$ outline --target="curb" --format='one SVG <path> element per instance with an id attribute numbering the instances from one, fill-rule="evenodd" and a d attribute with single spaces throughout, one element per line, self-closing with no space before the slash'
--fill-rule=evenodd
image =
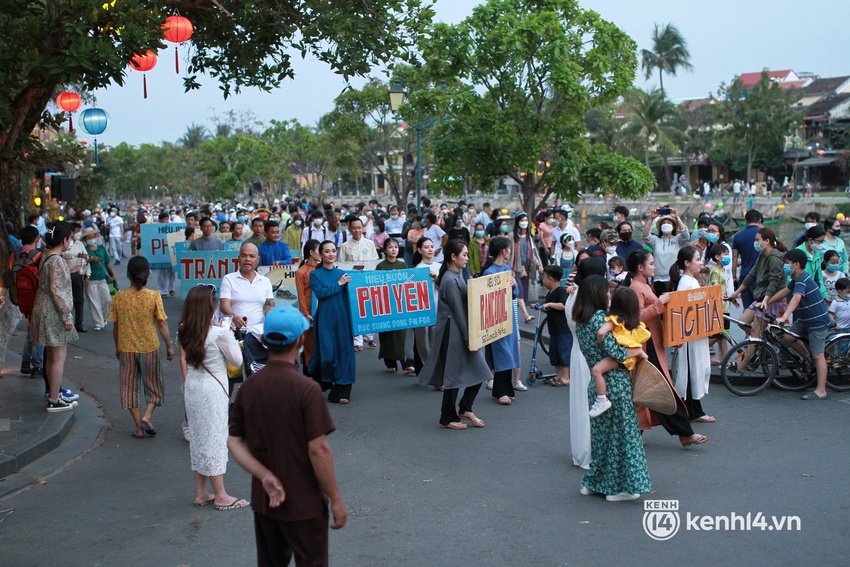
<path id="1" fill-rule="evenodd" d="M 18 472 L 24 467 L 57 448 L 75 423 L 75 410 L 58 413 L 52 413 L 48 415 L 44 422 L 35 433 L 10 445 L 4 450 L 0 452 L 0 480 Z"/>

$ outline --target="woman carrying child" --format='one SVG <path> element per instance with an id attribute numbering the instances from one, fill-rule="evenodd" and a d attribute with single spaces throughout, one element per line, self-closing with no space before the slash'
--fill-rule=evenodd
<path id="1" fill-rule="evenodd" d="M 610 332 L 618 344 L 628 349 L 641 349 L 638 355 L 628 357 L 622 364 L 630 371 L 634 369 L 639 359 L 647 359 L 648 355 L 643 349 L 643 345 L 651 336 L 645 325 L 640 319 L 640 306 L 637 295 L 634 291 L 626 287 L 619 287 L 612 292 L 609 314 L 604 323 L 597 332 L 597 339 L 601 345 Z M 611 408 L 611 403 L 607 396 L 607 389 L 604 374 L 618 367 L 622 363 L 608 355 L 591 368 L 591 374 L 596 390 L 596 399 L 589 411 L 589 417 L 594 418 Z"/>

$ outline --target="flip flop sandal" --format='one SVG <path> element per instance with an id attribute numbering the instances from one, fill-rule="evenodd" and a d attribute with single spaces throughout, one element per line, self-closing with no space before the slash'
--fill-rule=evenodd
<path id="1" fill-rule="evenodd" d="M 447 424 L 439 424 L 439 427 L 445 429 L 451 429 L 458 430 L 467 429 L 466 424 L 459 422 L 451 422 Z"/>
<path id="2" fill-rule="evenodd" d="M 373 340 L 367 343 L 370 348 L 375 348 L 378 346 L 376 342 Z"/>
<path id="3" fill-rule="evenodd" d="M 802 400 L 811 401 L 821 401 L 826 400 L 830 397 L 828 395 L 822 396 L 817 395 L 816 392 L 813 391 L 806 394 L 801 397 Z"/>
<path id="4" fill-rule="evenodd" d="M 484 421 L 480 419 L 473 415 L 469 417 L 468 412 L 460 416 L 461 421 L 466 421 L 470 423 L 475 427 L 481 428 L 485 426 Z"/>
<path id="5" fill-rule="evenodd" d="M 215 506 L 216 511 L 225 511 L 234 510 L 247 507 L 251 504 L 249 502 L 243 499 L 236 498 L 230 505 L 222 506 Z"/>
<path id="6" fill-rule="evenodd" d="M 205 507 L 213 504 L 214 502 L 214 498 L 200 503 L 193 503 L 194 506 L 199 507 Z"/>
<path id="7" fill-rule="evenodd" d="M 152 437 L 156 437 L 157 433 L 156 429 L 153 427 L 142 425 L 142 430 L 148 435 Z"/>
<path id="8" fill-rule="evenodd" d="M 716 420 L 714 416 L 706 415 L 705 415 L 698 418 L 692 420 L 693 422 L 706 423 L 714 423 Z"/>
<path id="9" fill-rule="evenodd" d="M 683 447 L 688 447 L 695 444 L 701 444 L 709 440 L 708 436 L 701 435 L 697 435 L 695 440 L 693 437 L 689 437 L 685 440 L 680 439 L 680 443 L 681 443 Z"/>
<path id="10" fill-rule="evenodd" d="M 361 352 L 363 349 L 363 347 L 361 346 L 355 346 L 354 349 L 355 352 Z"/>

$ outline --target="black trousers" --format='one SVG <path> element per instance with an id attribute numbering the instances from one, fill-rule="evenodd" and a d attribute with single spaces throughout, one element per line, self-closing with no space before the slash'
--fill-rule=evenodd
<path id="1" fill-rule="evenodd" d="M 288 567 L 294 554 L 297 567 L 328 567 L 328 527 L 329 515 L 326 507 L 323 516 L 317 519 L 287 522 L 274 520 L 262 514 L 254 512 L 255 535 L 257 547 L 257 563 L 259 567 Z"/>
<path id="2" fill-rule="evenodd" d="M 659 281 L 655 280 L 657 281 L 653 281 L 652 288 L 656 296 L 661 296 L 661 295 L 670 291 L 670 282 L 666 281 Z"/>
<path id="3" fill-rule="evenodd" d="M 506 370 L 495 372 L 493 382 L 492 397 L 498 399 L 504 396 L 515 397 L 515 393 L 513 385 L 513 369 Z"/>
<path id="4" fill-rule="evenodd" d="M 81 328 L 83 324 L 84 295 L 85 285 L 83 276 L 77 273 L 71 274 L 72 291 L 74 311 L 74 324 L 76 328 Z"/>
<path id="5" fill-rule="evenodd" d="M 687 386 L 687 393 L 685 403 L 690 419 L 693 420 L 706 415 L 701 406 L 701 402 L 692 398 L 691 377 L 689 371 L 688 375 Z M 686 350 L 689 357 L 689 349 Z M 688 359 L 688 368 L 690 367 Z"/>
<path id="6" fill-rule="evenodd" d="M 447 425 L 452 422 L 460 421 L 459 414 L 472 411 L 472 407 L 481 385 L 480 383 L 466 388 L 458 406 L 457 401 L 459 390 L 458 388 L 448 389 L 444 389 L 441 411 L 440 424 Z"/>
<path id="7" fill-rule="evenodd" d="M 683 436 L 688 437 L 694 434 L 685 404 L 681 398 L 676 394 L 676 412 L 672 415 L 668 415 L 657 413 L 656 414 L 663 428 L 671 435 Z M 660 370 L 662 369 L 651 337 L 646 345 L 647 352 L 650 362 Z"/>

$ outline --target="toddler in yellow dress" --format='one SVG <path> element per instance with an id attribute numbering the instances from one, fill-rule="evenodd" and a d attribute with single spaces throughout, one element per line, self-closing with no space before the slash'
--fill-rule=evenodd
<path id="1" fill-rule="evenodd" d="M 601 345 L 609 331 L 618 344 L 628 349 L 640 348 L 652 335 L 640 319 L 640 304 L 636 293 L 628 287 L 620 287 L 612 294 L 608 317 L 597 333 L 597 338 Z M 620 362 L 611 357 L 605 357 L 591 369 L 591 373 L 598 396 L 588 412 L 591 418 L 596 417 L 610 408 L 611 404 L 607 396 L 607 387 L 604 374 L 609 371 L 617 368 Z M 638 359 L 647 359 L 646 353 L 641 351 L 641 356 L 627 358 L 622 364 L 630 371 L 636 366 Z"/>

